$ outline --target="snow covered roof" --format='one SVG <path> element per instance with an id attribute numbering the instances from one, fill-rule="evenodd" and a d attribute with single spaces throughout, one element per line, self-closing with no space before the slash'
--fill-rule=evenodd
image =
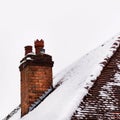
<path id="1" fill-rule="evenodd" d="M 54 85 L 55 89 L 38 107 L 22 118 L 14 118 L 14 120 L 40 120 L 38 119 L 47 120 L 69 120 L 75 111 L 78 107 L 80 103 L 88 92 L 88 91 L 93 85 L 95 81 L 100 74 L 104 67 L 120 45 L 120 38 L 119 36 L 115 36 L 115 37 L 108 41 L 104 44 L 95 49 L 81 58 L 76 62 L 68 67 L 64 70 L 55 76 L 54 81 Z M 9 120 L 13 120 L 12 118 Z"/>

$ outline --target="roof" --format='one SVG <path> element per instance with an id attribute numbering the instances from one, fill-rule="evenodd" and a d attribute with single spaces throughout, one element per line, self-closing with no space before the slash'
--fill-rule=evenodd
<path id="1" fill-rule="evenodd" d="M 120 43 L 120 38 L 119 36 L 115 36 L 115 37 L 108 41 L 104 44 L 100 46 L 96 49 L 92 50 L 92 51 L 81 58 L 76 62 L 71 65 L 55 76 L 54 81 L 54 85 L 55 89 L 39 106 L 21 119 L 22 120 L 40 120 L 38 119 L 47 120 L 69 120 L 82 101 L 85 95 L 88 94 L 88 90 L 92 87 L 94 83 L 97 78 L 101 73 L 101 72 L 110 59 L 118 48 Z M 20 119 L 18 118 L 16 118 L 16 120 Z M 13 118 L 9 119 L 12 120 L 12 119 Z"/>

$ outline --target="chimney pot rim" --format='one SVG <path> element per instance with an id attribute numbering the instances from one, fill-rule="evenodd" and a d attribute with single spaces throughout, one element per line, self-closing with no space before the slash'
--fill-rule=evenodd
<path id="1" fill-rule="evenodd" d="M 28 45 L 23 48 L 32 48 L 32 46 L 30 45 Z"/>

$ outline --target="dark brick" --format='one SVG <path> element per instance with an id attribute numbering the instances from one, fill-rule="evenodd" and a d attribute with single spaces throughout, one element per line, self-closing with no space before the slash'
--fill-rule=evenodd
<path id="1" fill-rule="evenodd" d="M 111 119 L 112 120 L 120 120 L 120 86 L 113 85 L 109 86 L 111 88 L 106 88 L 105 86 L 107 86 L 108 82 L 111 83 L 115 82 L 115 81 L 114 77 L 115 73 L 120 71 L 117 65 L 117 63 L 120 63 L 120 48 L 118 48 L 118 49 L 110 59 L 111 60 L 107 60 L 108 62 L 101 73 L 102 74 L 98 77 L 93 86 L 89 91 L 89 93 L 92 95 L 90 96 L 89 94 L 84 97 L 82 104 L 81 102 L 78 108 L 75 112 L 71 118 L 71 120 L 99 120 L 97 119 L 107 120 Z M 102 91 L 108 96 L 104 96 L 100 94 L 100 91 Z M 80 112 L 79 113 L 79 108 L 83 110 Z M 103 88 L 104 87 L 104 90 Z M 113 107 L 115 108 L 112 108 Z"/>

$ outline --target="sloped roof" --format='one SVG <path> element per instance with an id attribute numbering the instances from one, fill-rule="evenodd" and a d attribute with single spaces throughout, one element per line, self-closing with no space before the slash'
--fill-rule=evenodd
<path id="1" fill-rule="evenodd" d="M 79 60 L 58 74 L 56 76 L 54 79 L 54 86 L 56 89 L 41 103 L 38 107 L 28 114 L 22 118 L 20 119 L 23 120 L 40 120 L 38 119 L 47 120 L 69 120 L 77 108 L 84 97 L 88 92 L 88 91 L 93 85 L 96 79 L 100 74 L 104 67 L 115 52 L 119 46 L 120 42 L 120 40 L 119 36 L 115 36 L 115 37 L 108 41 L 104 44 L 100 46 L 84 56 Z"/>
<path id="2" fill-rule="evenodd" d="M 108 41 L 104 44 L 96 49 L 92 51 L 88 54 L 84 56 L 79 60 L 77 62 L 70 66 L 59 74 L 54 78 L 54 86 L 58 85 L 58 86 L 55 91 L 50 94 L 37 108 L 26 116 L 21 119 L 24 120 L 34 120 L 32 119 L 39 120 L 39 119 L 46 120 L 63 120 L 70 119 L 73 113 L 76 109 L 82 100 L 84 96 L 88 93 L 88 89 L 91 88 L 94 83 L 93 80 L 97 80 L 96 79 L 100 74 L 103 68 L 107 62 L 111 57 L 117 49 L 119 46 L 119 41 L 118 36 L 117 36 L 112 39 Z"/>

